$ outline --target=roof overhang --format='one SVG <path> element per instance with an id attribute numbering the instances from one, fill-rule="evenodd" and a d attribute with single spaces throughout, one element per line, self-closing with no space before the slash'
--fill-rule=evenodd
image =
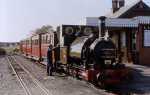
<path id="1" fill-rule="evenodd" d="M 106 18 L 105 22 L 105 26 L 108 28 L 113 28 L 111 27 L 120 28 L 139 28 L 137 27 L 141 24 L 150 24 L 150 16 L 139 16 L 134 18 L 128 19 L 121 18 L 123 19 L 119 18 Z"/>

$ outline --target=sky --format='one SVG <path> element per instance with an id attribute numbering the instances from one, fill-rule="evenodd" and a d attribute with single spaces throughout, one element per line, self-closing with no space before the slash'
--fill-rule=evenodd
<path id="1" fill-rule="evenodd" d="M 111 0 L 0 0 L 0 42 L 14 42 L 19 41 L 27 37 L 31 34 L 31 31 L 33 31 L 38 28 L 39 28 L 44 25 L 52 25 L 54 28 L 59 25 L 64 24 L 81 24 L 83 20 L 84 22 L 85 17 L 98 17 L 102 15 L 104 15 L 110 12 L 111 8 Z M 126 4 L 129 4 L 135 1 L 136 0 L 126 0 Z M 150 5 L 150 1 L 148 0 L 144 0 L 146 3 Z"/>

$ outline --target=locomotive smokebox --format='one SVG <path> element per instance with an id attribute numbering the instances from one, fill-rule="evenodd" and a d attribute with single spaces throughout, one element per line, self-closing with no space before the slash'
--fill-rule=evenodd
<path id="1" fill-rule="evenodd" d="M 96 45 L 94 49 L 94 53 L 96 62 L 102 64 L 109 64 L 107 63 L 111 64 L 115 61 L 116 55 L 115 57 L 116 53 L 116 48 L 114 43 L 110 40 L 109 41 L 105 40 L 100 40 L 102 41 L 99 41 Z"/>

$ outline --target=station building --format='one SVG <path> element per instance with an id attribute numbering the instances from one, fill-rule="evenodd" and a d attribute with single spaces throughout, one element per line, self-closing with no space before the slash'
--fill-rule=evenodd
<path id="1" fill-rule="evenodd" d="M 107 15 L 106 14 L 105 25 L 105 30 L 108 31 L 109 35 L 113 40 L 117 47 L 123 63 L 131 63 L 142 64 L 146 64 L 150 65 L 150 8 L 144 1 L 140 0 L 135 1 L 133 4 L 129 5 L 125 5 L 125 0 L 112 0 L 112 12 Z M 98 17 L 87 17 L 86 21 L 86 25 L 90 25 L 95 26 L 99 25 L 98 21 Z"/>

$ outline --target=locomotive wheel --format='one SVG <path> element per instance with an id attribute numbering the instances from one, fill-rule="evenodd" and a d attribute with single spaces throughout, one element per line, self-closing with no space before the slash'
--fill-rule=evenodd
<path id="1" fill-rule="evenodd" d="M 99 73 L 97 76 L 97 81 L 96 82 L 98 87 L 103 88 L 107 87 L 106 86 L 104 81 L 105 79 L 105 77 L 103 73 Z"/>
<path id="2" fill-rule="evenodd" d="M 72 75 L 75 79 L 76 77 L 76 72 L 75 68 L 72 72 Z"/>
<path id="3" fill-rule="evenodd" d="M 70 65 L 68 63 L 66 69 L 67 67 L 66 72 L 69 76 L 70 72 Z"/>

